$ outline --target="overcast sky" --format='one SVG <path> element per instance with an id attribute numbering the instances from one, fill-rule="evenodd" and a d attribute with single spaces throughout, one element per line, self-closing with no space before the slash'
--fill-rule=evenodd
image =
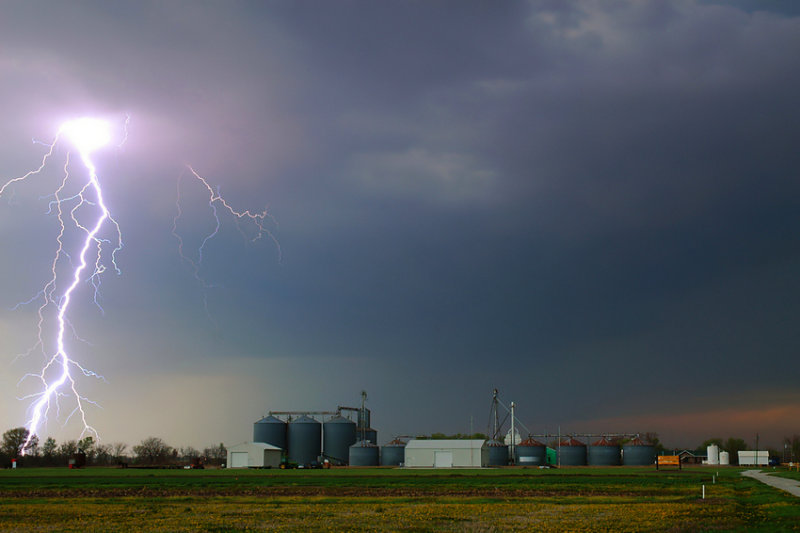
<path id="1" fill-rule="evenodd" d="M 763 438 L 776 446 L 783 435 L 800 432 L 800 280 L 800 67 L 800 8 L 792 1 L 416 2 L 66 2 L 0 1 L 0 183 L 38 167 L 50 141 L 65 118 L 103 116 L 121 143 L 126 114 L 130 116 L 127 143 L 95 154 L 108 205 L 122 229 L 121 276 L 110 270 L 101 279 L 102 314 L 83 283 L 71 308 L 71 324 L 84 343 L 70 337 L 71 354 L 106 380 L 80 378 L 79 387 L 100 406 L 89 406 L 86 416 L 107 443 L 161 436 L 174 446 L 240 442 L 252 438 L 252 423 L 270 410 L 328 410 L 356 403 L 365 388 L 381 444 L 397 434 L 486 431 L 492 388 L 517 405 L 521 421 L 534 432 L 656 431 L 669 446 L 694 446 L 707 437 Z M 58 229 L 46 197 L 60 178 L 67 147 L 61 147 L 48 172 L 10 188 L 0 200 L 0 428 L 24 425 L 32 382 L 18 379 L 38 366 L 42 353 L 16 358 L 36 342 L 36 305 L 14 308 L 46 284 Z M 189 163 L 235 207 L 259 212 L 268 204 L 278 242 L 244 240 L 232 218 L 221 216 L 222 230 L 205 248 L 200 274 L 212 288 L 204 290 L 180 256 L 172 228 L 178 179 Z M 199 182 L 184 174 L 179 232 L 191 257 L 215 223 Z M 63 412 L 40 433 L 62 439 L 79 437 L 81 426 Z"/>

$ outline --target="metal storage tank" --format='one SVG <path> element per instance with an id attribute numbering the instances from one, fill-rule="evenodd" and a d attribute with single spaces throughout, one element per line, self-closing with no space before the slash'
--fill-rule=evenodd
<path id="1" fill-rule="evenodd" d="M 487 445 L 489 454 L 488 465 L 491 466 L 507 466 L 509 462 L 509 449 L 507 445 L 497 440 L 488 440 Z"/>
<path id="2" fill-rule="evenodd" d="M 559 448 L 559 462 L 560 466 L 581 466 L 587 464 L 587 448 L 585 444 L 573 438 L 568 438 L 560 442 Z"/>
<path id="3" fill-rule="evenodd" d="M 720 453 L 719 446 L 715 444 L 707 446 L 707 461 L 709 465 L 719 465 L 720 461 L 719 454 Z"/>
<path id="4" fill-rule="evenodd" d="M 720 451 L 719 454 L 719 464 L 725 466 L 730 465 L 730 459 L 729 452 L 725 451 Z"/>
<path id="5" fill-rule="evenodd" d="M 373 429 L 369 428 L 363 429 L 358 427 L 357 432 L 357 440 L 365 440 L 370 442 L 375 445 L 377 445 L 377 431 Z"/>
<path id="6" fill-rule="evenodd" d="M 369 442 L 364 440 L 357 442 L 349 448 L 349 462 L 350 466 L 379 466 L 379 447 Z"/>
<path id="7" fill-rule="evenodd" d="M 588 464 L 592 466 L 617 466 L 621 464 L 620 446 L 614 442 L 603 437 L 591 444 L 588 449 Z"/>
<path id="8" fill-rule="evenodd" d="M 349 447 L 357 441 L 356 428 L 356 423 L 341 416 L 336 416 L 331 418 L 323 423 L 323 455 L 328 459 L 335 464 L 347 464 L 349 460 Z"/>
<path id="9" fill-rule="evenodd" d="M 254 423 L 253 432 L 253 441 L 270 444 L 278 447 L 285 451 L 287 448 L 287 423 L 273 416 L 268 416 Z"/>
<path id="10" fill-rule="evenodd" d="M 518 466 L 540 466 L 546 464 L 546 445 L 532 438 L 529 438 L 518 443 L 515 448 L 515 464 Z"/>
<path id="11" fill-rule="evenodd" d="M 405 462 L 405 449 L 406 443 L 399 439 L 395 439 L 381 448 L 380 464 L 383 466 L 399 466 Z"/>
<path id="12" fill-rule="evenodd" d="M 557 452 L 554 448 L 546 447 L 546 465 L 557 466 Z"/>
<path id="13" fill-rule="evenodd" d="M 289 460 L 302 464 L 308 464 L 315 460 L 319 457 L 321 449 L 321 424 L 316 420 L 305 415 L 290 421 L 288 425 L 288 456 Z"/>
<path id="14" fill-rule="evenodd" d="M 623 454 L 623 465 L 628 466 L 642 466 L 655 464 L 655 447 L 651 444 L 647 444 L 638 437 L 622 446 Z"/>

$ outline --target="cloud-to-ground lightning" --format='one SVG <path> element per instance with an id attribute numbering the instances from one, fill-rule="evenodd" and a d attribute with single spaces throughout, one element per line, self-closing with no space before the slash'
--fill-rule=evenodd
<path id="1" fill-rule="evenodd" d="M 207 290 L 214 287 L 201 274 L 201 270 L 204 250 L 209 241 L 217 235 L 221 226 L 219 215 L 220 210 L 227 212 L 233 217 L 239 230 L 246 239 L 256 241 L 265 236 L 272 240 L 277 249 L 279 262 L 282 254 L 280 244 L 269 226 L 275 224 L 275 220 L 269 213 L 267 208 L 259 212 L 254 212 L 234 209 L 192 166 L 187 165 L 189 172 L 205 189 L 208 195 L 208 204 L 214 219 L 214 228 L 202 238 L 195 257 L 191 257 L 185 253 L 183 239 L 178 231 L 178 223 L 183 213 L 181 205 L 181 183 L 184 173 L 178 176 L 176 204 L 176 214 L 173 220 L 172 232 L 178 242 L 178 251 L 181 259 L 191 266 L 194 277 L 203 289 L 204 306 L 207 315 L 211 318 L 208 308 Z M 242 221 L 252 223 L 254 230 L 251 237 L 247 235 L 241 225 Z"/>
<path id="2" fill-rule="evenodd" d="M 51 277 L 34 297 L 22 304 L 31 304 L 38 301 L 38 340 L 27 354 L 40 350 L 45 357 L 41 370 L 27 374 L 20 380 L 33 379 L 39 381 L 39 391 L 21 397 L 31 401 L 26 427 L 29 431 L 28 439 L 22 449 L 26 449 L 54 408 L 58 413 L 64 400 L 69 399 L 75 404 L 65 418 L 64 424 L 77 414 L 83 425 L 81 437 L 87 434 L 99 437 L 96 430 L 88 423 L 85 406 L 90 401 L 79 392 L 76 380 L 77 373 L 89 377 L 102 378 L 98 374 L 82 366 L 70 353 L 69 340 L 81 340 L 73 329 L 70 319 L 70 306 L 82 283 L 89 283 L 96 304 L 100 275 L 107 270 L 107 260 L 119 274 L 115 256 L 123 247 L 121 229 L 106 205 L 97 170 L 91 155 L 111 142 L 111 127 L 105 120 L 92 118 L 83 118 L 67 122 L 61 126 L 38 167 L 22 176 L 9 180 L 0 187 L 0 198 L 15 187 L 40 175 L 57 152 L 63 141 L 68 141 L 77 153 L 84 168 L 82 172 L 71 171 L 71 151 L 67 150 L 60 184 L 50 196 L 49 213 L 55 214 L 59 228 L 56 240 L 56 251 L 51 263 Z M 73 250 L 66 250 L 67 232 L 76 234 L 78 243 Z M 106 235 L 106 228 L 110 228 L 111 236 Z"/>

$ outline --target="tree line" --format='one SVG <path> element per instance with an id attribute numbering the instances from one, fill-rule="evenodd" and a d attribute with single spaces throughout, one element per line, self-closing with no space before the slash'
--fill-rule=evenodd
<path id="1" fill-rule="evenodd" d="M 38 436 L 34 435 L 26 445 L 30 431 L 22 426 L 4 432 L 0 441 L 0 464 L 8 467 L 15 458 L 20 466 L 64 466 L 72 459 L 79 455 L 85 458 L 85 464 L 100 466 L 125 466 L 129 464 L 147 466 L 206 465 L 220 465 L 226 462 L 227 450 L 223 443 L 206 447 L 202 451 L 189 446 L 177 448 L 171 446 L 158 437 L 148 437 L 132 447 L 123 442 L 99 443 L 91 435 L 78 440 L 68 440 L 61 443 L 50 437 L 41 442 Z"/>

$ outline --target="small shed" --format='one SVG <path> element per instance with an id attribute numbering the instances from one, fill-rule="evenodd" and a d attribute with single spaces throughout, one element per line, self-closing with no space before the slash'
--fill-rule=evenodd
<path id="1" fill-rule="evenodd" d="M 437 440 L 415 439 L 408 442 L 405 448 L 405 467 L 442 468 L 449 468 L 460 467 L 477 468 L 489 466 L 489 449 L 485 440 L 473 439 L 457 439 Z"/>
<path id="2" fill-rule="evenodd" d="M 228 448 L 227 462 L 228 468 L 279 468 L 281 460 L 282 449 L 267 443 L 257 442 L 244 442 Z"/>

